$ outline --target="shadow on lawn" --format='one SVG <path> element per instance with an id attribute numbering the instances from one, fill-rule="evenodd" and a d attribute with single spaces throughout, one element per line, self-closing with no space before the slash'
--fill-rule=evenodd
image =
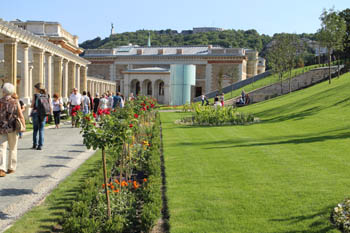
<path id="1" fill-rule="evenodd" d="M 222 146 L 208 147 L 204 149 L 215 149 L 234 148 L 252 147 L 255 146 L 271 146 L 275 145 L 292 144 L 303 144 L 308 143 L 321 142 L 329 140 L 335 140 L 349 138 L 350 136 L 350 132 L 346 132 L 335 135 L 314 136 L 313 136 L 287 140 L 269 142 L 265 142 L 246 144 L 240 145 Z"/>
<path id="2" fill-rule="evenodd" d="M 49 199 L 55 200 L 48 204 L 50 205 L 47 217 L 39 220 L 41 224 L 39 233 L 54 232 L 62 232 L 61 226 L 59 225 L 61 222 L 66 210 L 70 207 L 75 200 L 77 193 L 81 191 L 80 186 L 86 179 L 88 177 L 95 172 L 98 168 L 100 164 L 99 159 L 92 164 L 90 169 L 88 169 L 81 174 L 80 174 L 78 178 L 72 182 L 77 183 L 68 189 L 63 191 L 62 193 L 57 194 Z"/>
<path id="3" fill-rule="evenodd" d="M 286 115 L 279 116 L 265 120 L 262 121 L 262 123 L 272 123 L 284 121 L 290 120 L 294 120 L 295 121 L 305 119 L 303 118 L 311 116 L 313 115 L 324 109 L 324 107 L 316 106 L 318 107 L 313 107 L 302 111 Z"/>
<path id="4" fill-rule="evenodd" d="M 161 186 L 162 196 L 162 221 L 161 228 L 162 232 L 166 233 L 170 232 L 170 225 L 169 221 L 170 219 L 170 215 L 168 206 L 167 189 L 166 174 L 165 169 L 165 165 L 163 149 L 163 140 L 162 127 L 161 130 L 161 134 L 160 132 L 161 142 L 161 149 L 160 147 L 161 154 L 160 158 L 161 164 L 162 187 Z"/>
<path id="5" fill-rule="evenodd" d="M 311 142 L 307 140 L 315 141 L 323 139 L 323 140 L 334 139 L 338 139 L 339 135 L 342 135 L 342 137 L 346 137 L 346 135 L 350 134 L 349 130 L 350 126 L 344 126 L 346 127 L 336 128 L 320 132 L 317 133 L 317 137 L 315 137 L 315 133 L 304 134 L 300 134 L 284 135 L 274 137 L 270 137 L 258 140 L 262 142 L 257 143 L 247 144 L 241 144 L 246 143 L 257 141 L 253 138 L 232 138 L 224 140 L 212 140 L 208 141 L 204 140 L 193 142 L 194 141 L 187 142 L 189 141 L 181 142 L 173 142 L 169 145 L 174 146 L 181 146 L 179 147 L 188 146 L 202 146 L 217 145 L 217 147 L 207 147 L 202 149 L 208 149 L 238 147 L 243 147 L 263 145 L 283 144 L 290 143 L 294 143 L 299 142 L 305 140 L 304 142 Z M 342 131 L 347 131 L 340 134 L 331 136 L 329 134 L 334 133 L 338 133 Z M 220 145 L 231 145 L 226 147 L 220 147 Z M 279 143 L 274 141 L 279 140 Z M 286 140 L 280 140 L 284 138 Z"/>
<path id="6" fill-rule="evenodd" d="M 314 214 L 306 215 L 295 216 L 284 218 L 276 219 L 272 219 L 269 221 L 276 222 L 285 222 L 289 224 L 295 224 L 299 222 L 306 221 L 312 222 L 309 225 L 309 229 L 300 231 L 301 230 L 289 231 L 283 231 L 283 233 L 317 233 L 325 233 L 336 228 L 331 224 L 330 219 L 330 214 L 333 207 L 334 206 L 329 206 Z"/>

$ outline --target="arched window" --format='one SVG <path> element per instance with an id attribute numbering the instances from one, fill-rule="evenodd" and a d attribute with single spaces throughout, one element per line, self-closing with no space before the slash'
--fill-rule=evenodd
<path id="1" fill-rule="evenodd" d="M 140 91 L 140 83 L 138 80 L 136 83 L 136 88 L 135 89 L 136 95 L 139 95 Z"/>
<path id="2" fill-rule="evenodd" d="M 147 84 L 147 95 L 152 95 L 152 84 L 153 83 L 149 82 Z"/>
<path id="3" fill-rule="evenodd" d="M 159 96 L 164 96 L 164 82 L 160 82 L 159 84 L 159 88 L 158 92 Z"/>

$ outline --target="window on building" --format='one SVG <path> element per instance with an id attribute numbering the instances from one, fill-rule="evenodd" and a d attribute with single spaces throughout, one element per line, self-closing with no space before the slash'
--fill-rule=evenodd
<path id="1" fill-rule="evenodd" d="M 159 84 L 159 88 L 158 92 L 159 96 L 164 96 L 164 82 L 160 82 Z"/>
<path id="2" fill-rule="evenodd" d="M 147 84 L 147 95 L 152 95 L 152 84 L 153 83 L 149 82 Z"/>

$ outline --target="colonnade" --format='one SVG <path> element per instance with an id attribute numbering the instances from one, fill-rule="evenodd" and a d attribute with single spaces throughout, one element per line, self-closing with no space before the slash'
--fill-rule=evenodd
<path id="1" fill-rule="evenodd" d="M 87 66 L 90 62 L 67 50 L 45 39 L 4 20 L 0 19 L 0 83 L 10 82 L 15 86 L 17 94 L 27 106 L 31 104 L 35 83 L 43 83 L 48 93 L 51 97 L 55 93 L 62 97 L 64 101 L 67 101 L 73 88 L 78 88 L 79 92 L 85 91 L 89 91 L 94 94 L 97 92 L 102 93 L 108 91 L 115 92 L 116 88 L 115 83 L 93 78 L 88 81 L 87 74 Z M 29 110 L 28 107 L 24 115 L 28 116 Z"/>
<path id="2" fill-rule="evenodd" d="M 91 77 L 87 77 L 87 89 L 90 93 L 92 96 L 96 96 L 96 93 L 99 97 L 103 94 L 108 92 L 116 94 L 116 83 L 112 81 L 109 81 Z"/>

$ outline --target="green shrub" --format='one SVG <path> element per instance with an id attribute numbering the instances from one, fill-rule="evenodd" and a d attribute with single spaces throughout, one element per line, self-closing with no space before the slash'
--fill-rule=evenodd
<path id="1" fill-rule="evenodd" d="M 236 112 L 236 108 L 230 107 L 220 107 L 214 108 L 210 106 L 202 106 L 198 105 L 193 107 L 194 109 L 191 117 L 185 117 L 181 119 L 181 122 L 187 124 L 189 123 L 195 125 L 242 125 L 252 123 L 254 122 L 254 116 L 251 114 L 247 114 Z"/>

